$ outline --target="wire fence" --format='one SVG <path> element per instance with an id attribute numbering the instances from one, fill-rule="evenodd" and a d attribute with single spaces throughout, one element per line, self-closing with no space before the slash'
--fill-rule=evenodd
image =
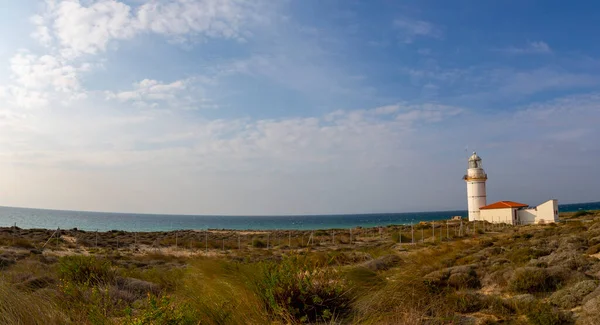
<path id="1" fill-rule="evenodd" d="M 361 246 L 386 242 L 401 245 L 416 245 L 451 241 L 459 238 L 474 237 L 485 233 L 504 232 L 514 227 L 507 223 L 471 222 L 460 220 L 443 220 L 407 225 L 381 226 L 362 228 L 315 230 L 210 230 L 183 230 L 144 232 L 136 232 L 115 230 L 107 231 L 87 231 L 76 229 L 21 229 L 15 224 L 11 227 L 0 228 L 0 246 L 9 246 L 34 250 L 70 250 L 74 252 L 81 250 L 130 250 L 136 252 L 166 250 L 186 251 L 192 253 L 202 253 L 227 252 L 237 250 L 290 250 L 304 248 L 332 248 Z"/>

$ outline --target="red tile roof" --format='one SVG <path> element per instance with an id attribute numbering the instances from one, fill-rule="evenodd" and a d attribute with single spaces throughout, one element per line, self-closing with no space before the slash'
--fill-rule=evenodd
<path id="1" fill-rule="evenodd" d="M 482 209 L 496 209 L 511 208 L 515 208 L 528 207 L 528 205 L 526 204 L 510 201 L 500 201 L 495 203 L 481 207 L 479 208 Z"/>

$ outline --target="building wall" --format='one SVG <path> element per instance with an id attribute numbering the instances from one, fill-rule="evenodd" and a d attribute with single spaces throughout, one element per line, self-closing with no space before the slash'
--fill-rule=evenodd
<path id="1" fill-rule="evenodd" d="M 523 225 L 532 224 L 536 223 L 537 214 L 538 212 L 535 207 L 530 209 L 525 209 L 519 210 L 517 211 L 518 215 L 518 224 Z"/>
<path id="2" fill-rule="evenodd" d="M 479 208 L 486 205 L 486 191 L 485 180 L 467 180 L 467 189 L 468 207 L 468 211 L 469 221 L 480 220 L 480 210 Z"/>
<path id="3" fill-rule="evenodd" d="M 487 221 L 491 223 L 506 223 L 513 224 L 514 220 L 513 216 L 513 208 L 504 208 L 500 209 L 486 209 L 480 210 L 480 214 L 481 220 Z"/>
<path id="4" fill-rule="evenodd" d="M 545 202 L 535 207 L 536 208 L 518 210 L 519 224 L 524 224 L 522 225 L 530 224 L 547 223 L 558 222 L 558 204 L 557 200 L 553 199 Z"/>
<path id="5" fill-rule="evenodd" d="M 537 206 L 537 215 L 534 223 L 547 223 L 558 222 L 558 203 L 556 199 L 552 199 L 554 200 L 549 200 Z"/>

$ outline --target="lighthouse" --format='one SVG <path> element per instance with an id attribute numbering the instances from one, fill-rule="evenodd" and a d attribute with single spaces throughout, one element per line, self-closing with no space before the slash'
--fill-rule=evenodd
<path id="1" fill-rule="evenodd" d="M 482 167 L 482 160 L 474 151 L 468 160 L 468 167 L 466 175 L 462 178 L 465 180 L 467 187 L 468 215 L 469 221 L 481 220 L 480 215 L 480 208 L 486 205 L 486 186 L 487 176 Z"/>

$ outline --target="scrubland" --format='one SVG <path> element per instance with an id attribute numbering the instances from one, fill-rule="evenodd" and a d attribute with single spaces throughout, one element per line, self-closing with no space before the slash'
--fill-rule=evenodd
<path id="1" fill-rule="evenodd" d="M 73 229 L 59 231 L 10 228 L 0 228 L 0 324 L 388 324 L 600 324 L 600 212 L 580 212 L 576 214 L 562 214 L 560 223 L 517 227 L 463 222 L 462 230 L 456 222 L 448 225 L 438 222 L 434 231 L 429 223 L 407 226 L 346 230 L 247 232 L 216 230 L 205 232 L 188 231 L 143 233 L 116 231 L 97 233 Z"/>

